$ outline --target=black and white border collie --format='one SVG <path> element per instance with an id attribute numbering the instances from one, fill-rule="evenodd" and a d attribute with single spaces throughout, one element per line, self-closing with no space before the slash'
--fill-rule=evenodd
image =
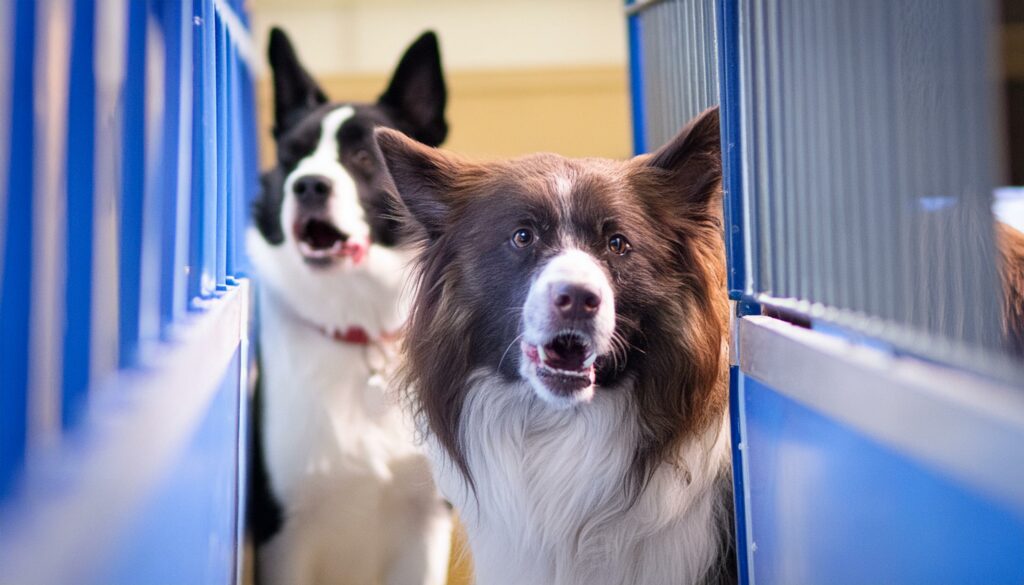
<path id="1" fill-rule="evenodd" d="M 405 207 L 426 236 L 418 264 L 418 285 L 407 332 L 404 383 L 427 435 L 439 488 L 458 509 L 467 530 L 479 583 L 486 585 L 668 585 L 735 582 L 731 503 L 731 466 L 727 403 L 729 309 L 722 228 L 718 110 L 699 116 L 657 153 L 622 162 L 541 154 L 507 162 L 476 163 L 428 148 L 387 129 L 377 130 L 377 141 Z"/>
<path id="2" fill-rule="evenodd" d="M 277 165 L 262 177 L 262 192 L 254 211 L 254 226 L 247 235 L 247 249 L 257 273 L 260 365 L 250 517 L 256 548 L 256 577 L 264 585 L 348 584 L 441 585 L 446 579 L 452 523 L 449 509 L 435 489 L 425 453 L 414 444 L 411 423 L 385 385 L 396 355 L 394 336 L 405 321 L 407 301 L 402 297 L 410 253 L 396 224 L 395 198 L 372 140 L 375 126 L 395 127 L 428 145 L 438 145 L 448 133 L 444 114 L 446 95 L 437 41 L 433 33 L 425 33 L 406 51 L 387 89 L 376 103 L 332 103 L 300 64 L 286 34 L 275 28 L 270 35 L 269 58 L 273 71 Z"/>

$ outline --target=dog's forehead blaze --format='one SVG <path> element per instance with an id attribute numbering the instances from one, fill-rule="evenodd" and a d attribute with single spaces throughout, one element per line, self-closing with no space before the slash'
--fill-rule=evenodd
<path id="1" fill-rule="evenodd" d="M 460 202 L 452 222 L 473 228 L 494 227 L 511 222 L 532 221 L 537 228 L 556 230 L 564 240 L 597 235 L 607 224 L 616 225 L 636 218 L 633 192 L 627 177 L 628 171 L 624 164 L 613 161 L 568 159 L 543 153 L 508 163 L 486 166 L 484 172 L 455 185 L 455 199 Z"/>
<path id="2" fill-rule="evenodd" d="M 344 119 L 334 132 L 333 141 L 339 155 L 342 150 L 355 144 L 368 144 L 372 139 L 372 128 L 377 125 L 392 125 L 384 114 L 364 105 L 355 103 L 333 103 L 322 107 L 311 113 L 290 129 L 281 137 L 279 146 L 290 150 L 290 155 L 298 161 L 314 154 L 321 142 L 325 128 L 334 113 L 344 108 L 352 109 L 352 114 Z"/>

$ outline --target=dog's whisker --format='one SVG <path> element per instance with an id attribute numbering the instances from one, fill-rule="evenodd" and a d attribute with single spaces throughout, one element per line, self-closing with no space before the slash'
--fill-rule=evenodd
<path id="1" fill-rule="evenodd" d="M 508 353 L 515 344 L 522 338 L 524 334 L 520 334 L 514 338 L 503 353 L 499 361 L 496 369 L 500 371 L 504 360 Z"/>

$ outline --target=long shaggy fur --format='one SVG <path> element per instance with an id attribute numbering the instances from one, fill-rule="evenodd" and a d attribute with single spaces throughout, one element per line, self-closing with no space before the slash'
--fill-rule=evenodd
<path id="1" fill-rule="evenodd" d="M 659 152 L 628 161 L 572 160 L 544 153 L 508 162 L 472 162 L 419 145 L 390 130 L 377 130 L 377 140 L 403 202 L 421 235 L 415 298 L 407 329 L 402 383 L 431 446 L 439 487 L 462 510 L 482 583 L 686 583 L 732 581 L 731 498 L 727 408 L 728 333 L 729 319 L 721 212 L 721 169 L 717 110 L 699 116 Z M 591 403 L 560 411 L 541 401 L 519 373 L 524 301 L 533 278 L 555 257 L 570 248 L 585 251 L 600 264 L 614 292 L 615 318 L 614 349 L 596 361 L 596 394 Z M 603 255 L 606 230 L 620 230 L 637 244 L 628 259 Z M 539 243 L 525 252 L 512 250 L 508 238 L 523 221 L 535 228 Z"/>

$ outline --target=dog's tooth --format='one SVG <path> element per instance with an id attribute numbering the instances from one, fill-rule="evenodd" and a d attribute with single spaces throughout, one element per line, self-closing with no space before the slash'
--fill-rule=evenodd
<path id="1" fill-rule="evenodd" d="M 536 347 L 537 347 L 538 355 L 540 359 L 541 362 L 546 362 L 547 358 L 545 350 L 543 345 L 538 344 Z"/>
<path id="2" fill-rule="evenodd" d="M 588 368 L 592 366 L 595 362 L 597 357 L 597 353 L 590 353 L 588 357 L 584 361 L 583 365 Z"/>

